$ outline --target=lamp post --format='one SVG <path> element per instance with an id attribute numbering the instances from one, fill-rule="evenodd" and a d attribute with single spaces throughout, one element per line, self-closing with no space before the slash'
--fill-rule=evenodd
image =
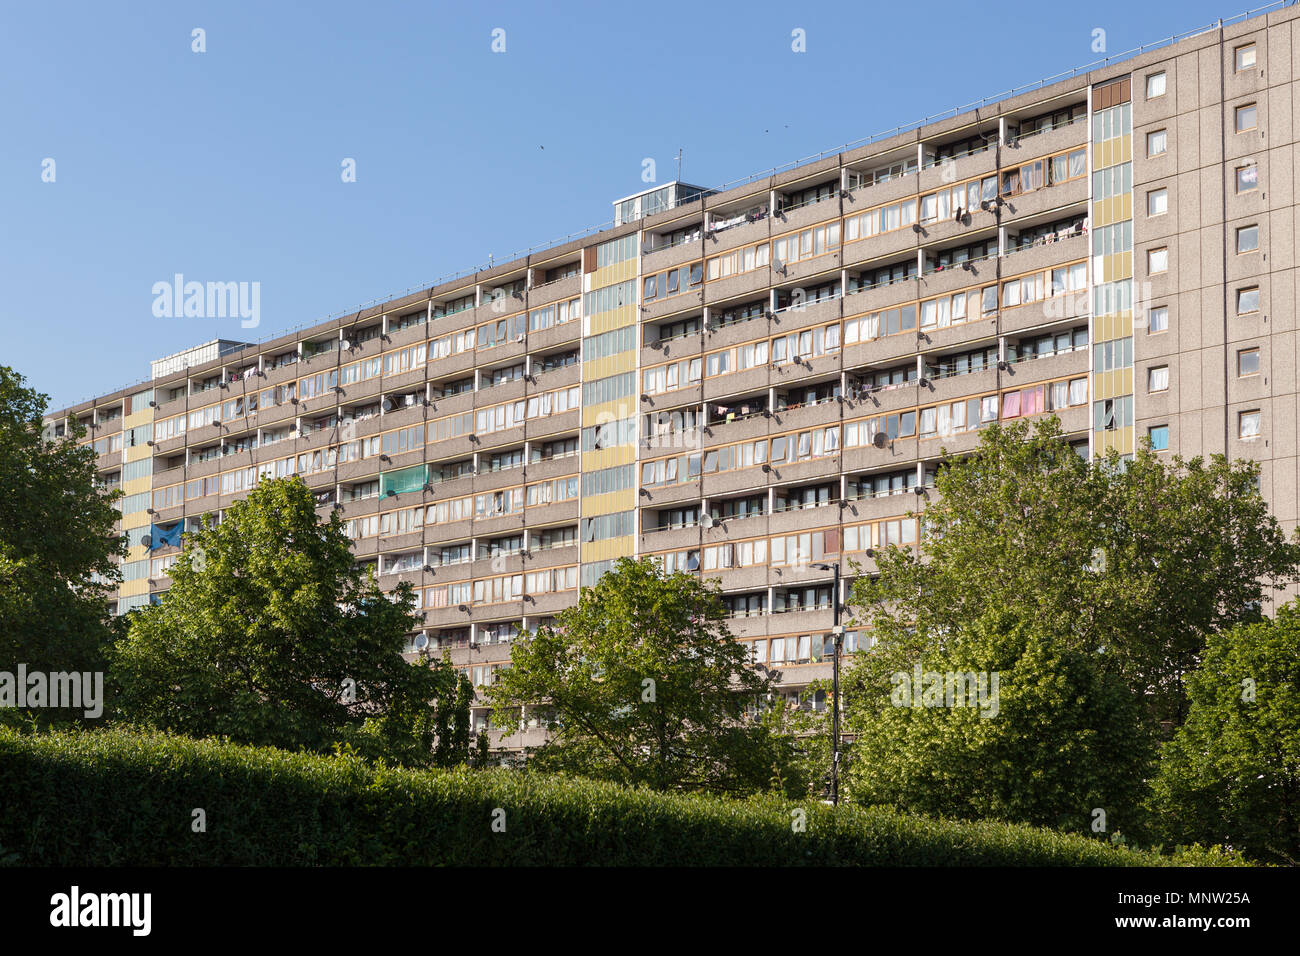
<path id="1" fill-rule="evenodd" d="M 838 806 L 838 775 L 840 759 L 839 692 L 840 658 L 844 629 L 841 623 L 840 580 L 841 571 L 838 561 L 834 566 L 822 563 L 810 565 L 815 569 L 833 571 L 833 592 L 832 596 L 833 618 L 833 686 L 831 707 L 832 711 L 832 758 L 831 793 L 833 806 Z"/>

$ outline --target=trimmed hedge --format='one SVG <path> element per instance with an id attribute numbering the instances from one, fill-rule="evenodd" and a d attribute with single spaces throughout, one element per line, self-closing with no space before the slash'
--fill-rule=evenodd
<path id="1" fill-rule="evenodd" d="M 425 772 L 373 767 L 357 758 L 306 755 L 213 741 L 115 730 L 30 736 L 0 728 L 0 844 L 23 865 L 832 865 L 1146 865 L 1233 862 L 1199 850 L 1168 859 L 1084 838 L 1000 823 L 959 823 L 849 807 L 834 810 L 815 801 L 800 803 L 772 797 L 735 800 L 622 789 L 613 785 L 508 770 Z M 191 829 L 196 808 L 206 813 L 206 833 Z M 797 833 L 791 824 L 796 810 L 806 813 L 806 831 Z M 504 811 L 505 833 L 492 828 Z"/>

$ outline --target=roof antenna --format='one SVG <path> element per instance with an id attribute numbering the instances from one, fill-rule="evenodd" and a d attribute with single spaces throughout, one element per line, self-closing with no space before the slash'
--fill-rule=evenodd
<path id="1" fill-rule="evenodd" d="M 682 149 L 679 148 L 676 161 L 676 179 L 679 183 L 681 181 Z"/>

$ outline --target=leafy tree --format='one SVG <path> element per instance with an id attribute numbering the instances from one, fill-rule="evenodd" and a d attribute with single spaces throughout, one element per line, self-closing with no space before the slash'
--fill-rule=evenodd
<path id="1" fill-rule="evenodd" d="M 516 720 L 521 707 L 543 705 L 551 712 L 550 739 L 530 755 L 531 767 L 664 790 L 751 792 L 767 789 L 775 779 L 787 780 L 794 772 L 794 740 L 775 732 L 769 724 L 748 714 L 748 706 L 773 694 L 774 676 L 752 665 L 745 649 L 731 638 L 716 588 L 684 573 L 665 574 L 653 560 L 624 558 L 593 587 L 584 590 L 577 605 L 559 613 L 555 627 L 544 627 L 512 646 L 511 666 L 501 672 L 490 691 L 496 717 L 504 723 Z M 789 788 L 797 790 L 804 784 L 792 780 Z"/>
<path id="2" fill-rule="evenodd" d="M 1188 679 L 1189 713 L 1186 721 L 1163 751 L 1152 800 L 1157 830 L 1172 843 L 1227 843 L 1253 859 L 1294 866 L 1300 864 L 1300 602 L 1280 607 L 1275 620 L 1249 624 L 1211 636 L 1200 666 Z"/>
<path id="3" fill-rule="evenodd" d="M 311 492 L 300 479 L 265 480 L 245 499 L 230 506 L 219 525 L 187 535 L 181 556 L 170 572 L 173 583 L 162 602 L 131 615 L 129 633 L 116 647 L 113 672 L 124 717 L 195 737 L 227 736 L 237 742 L 326 751 L 343 742 L 362 754 L 410 765 L 454 765 L 468 760 L 470 684 L 445 661 L 407 663 L 402 656 L 405 634 L 416 625 L 411 587 L 404 583 L 390 597 L 356 567 L 338 512 L 321 522 Z"/>
<path id="4" fill-rule="evenodd" d="M 113 559 L 125 553 L 124 538 L 114 529 L 120 515 L 112 503 L 120 494 L 104 492 L 97 483 L 96 454 L 91 447 L 77 445 L 85 430 L 73 421 L 68 437 L 48 440 L 41 433 L 48 397 L 26 386 L 22 375 L 0 365 L 0 504 L 0 669 L 11 670 L 20 662 L 35 671 L 97 671 L 103 669 L 103 651 L 115 640 L 117 623 L 108 610 L 107 595 L 120 575 Z M 39 719 L 79 717 L 80 713 L 43 711 Z"/>
<path id="5" fill-rule="evenodd" d="M 846 779 L 849 798 L 861 803 L 890 805 L 907 811 L 969 819 L 991 818 L 1092 833 L 1103 809 L 1107 833 L 1140 825 L 1145 776 L 1155 753 L 1147 710 L 1120 680 L 1103 669 L 1095 655 L 1067 648 L 1036 621 L 1018 621 L 1006 615 L 990 615 L 961 627 L 942 644 L 923 652 L 912 666 L 894 672 L 884 656 L 868 654 L 851 671 L 845 688 L 848 701 L 846 727 L 856 737 Z"/>
<path id="6" fill-rule="evenodd" d="M 926 529 L 919 554 L 892 547 L 878 556 L 879 577 L 859 577 L 851 600 L 878 637 L 878 653 L 895 657 L 899 669 L 990 611 L 1037 621 L 1064 649 L 1099 654 L 1107 667 L 1147 700 L 1157 718 L 1175 727 L 1186 713 L 1182 682 L 1210 635 L 1260 617 L 1260 606 L 1270 592 L 1295 579 L 1300 565 L 1300 545 L 1287 540 L 1257 489 L 1258 465 L 1222 458 L 1162 458 L 1145 445 L 1127 462 L 1114 453 L 1093 462 L 1084 461 L 1063 439 L 1057 419 L 1048 416 L 1031 429 L 1027 422 L 987 427 L 975 452 L 967 457 L 945 456 L 936 479 L 937 498 L 922 509 Z"/>

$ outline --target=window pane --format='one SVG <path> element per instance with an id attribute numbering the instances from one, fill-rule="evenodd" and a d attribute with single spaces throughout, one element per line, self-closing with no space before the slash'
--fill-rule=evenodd
<path id="1" fill-rule="evenodd" d="M 1250 438 L 1257 437 L 1260 432 L 1260 412 L 1257 410 L 1253 411 L 1240 413 L 1239 422 L 1239 436 L 1242 438 Z"/>
<path id="2" fill-rule="evenodd" d="M 1258 250 L 1258 228 L 1257 224 L 1238 228 L 1237 233 L 1237 253 L 1239 254 Z"/>

